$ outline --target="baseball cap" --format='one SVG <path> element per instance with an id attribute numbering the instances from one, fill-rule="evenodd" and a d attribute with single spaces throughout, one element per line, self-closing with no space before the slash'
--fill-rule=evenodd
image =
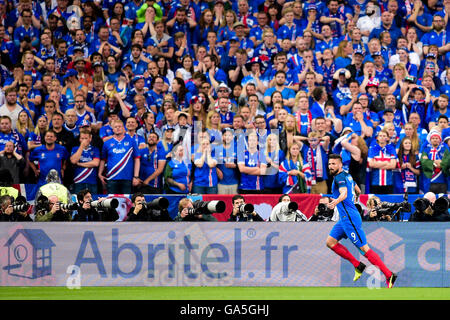
<path id="1" fill-rule="evenodd" d="M 233 29 L 239 26 L 245 27 L 245 26 L 242 22 L 238 21 L 233 24 Z"/>
<path id="2" fill-rule="evenodd" d="M 72 76 L 77 76 L 78 74 L 78 72 L 74 69 L 68 69 L 66 73 L 63 78 L 66 79 Z"/>
<path id="3" fill-rule="evenodd" d="M 372 57 L 378 56 L 382 56 L 382 55 L 381 51 L 377 51 L 371 54 Z"/>
<path id="4" fill-rule="evenodd" d="M 144 79 L 144 76 L 142 75 L 135 75 L 132 80 L 133 84 L 137 81 L 141 79 Z"/>
<path id="5" fill-rule="evenodd" d="M 360 49 L 355 49 L 354 52 L 354 54 L 357 54 L 364 55 L 364 52 Z"/>
<path id="6" fill-rule="evenodd" d="M 76 46 L 73 48 L 73 52 L 79 51 L 84 52 L 83 48 L 80 46 Z"/>

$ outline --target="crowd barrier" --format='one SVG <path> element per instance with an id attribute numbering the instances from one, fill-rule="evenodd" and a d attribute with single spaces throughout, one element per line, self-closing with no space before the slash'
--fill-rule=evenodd
<path id="1" fill-rule="evenodd" d="M 358 282 L 352 282 L 354 270 L 352 265 L 335 254 L 325 246 L 325 240 L 334 223 L 291 223 L 275 222 L 271 223 L 251 222 L 242 223 L 190 222 L 183 223 L 165 222 L 151 223 L 79 222 L 45 223 L 4 223 L 0 225 L 0 286 L 66 286 L 70 288 L 79 288 L 85 286 L 355 286 L 376 288 L 385 287 L 384 276 L 364 258 L 348 239 L 341 242 L 358 258 L 369 267 Z M 450 287 L 450 223 L 418 223 L 366 222 L 362 224 L 371 248 L 377 252 L 391 270 L 399 275 L 396 287 Z"/>

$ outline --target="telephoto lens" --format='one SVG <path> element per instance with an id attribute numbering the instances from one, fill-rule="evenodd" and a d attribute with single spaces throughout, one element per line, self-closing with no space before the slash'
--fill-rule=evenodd
<path id="1" fill-rule="evenodd" d="M 243 204 L 239 206 L 239 209 L 240 213 L 244 213 L 248 214 L 253 212 L 254 210 L 254 206 L 251 204 Z"/>
<path id="2" fill-rule="evenodd" d="M 113 198 L 109 199 L 100 200 L 92 201 L 91 203 L 91 207 L 101 209 L 115 209 L 118 207 L 119 203 L 119 202 L 117 199 Z"/>

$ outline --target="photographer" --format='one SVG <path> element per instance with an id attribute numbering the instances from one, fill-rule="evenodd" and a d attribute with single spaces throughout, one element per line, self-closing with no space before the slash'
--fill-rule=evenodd
<path id="1" fill-rule="evenodd" d="M 329 197 L 325 196 L 320 199 L 318 205 L 315 209 L 313 214 L 309 220 L 310 221 L 317 221 L 321 222 L 330 221 L 338 221 L 338 215 L 337 211 L 333 209 L 329 209 L 327 205 L 332 201 Z"/>
<path id="2" fill-rule="evenodd" d="M 118 213 L 116 212 L 115 208 L 96 208 L 91 205 L 92 201 L 92 195 L 88 189 L 85 189 L 78 192 L 77 196 L 78 206 L 76 211 L 73 216 L 73 221 L 116 221 L 119 217 Z M 100 202 L 103 199 L 99 199 Z"/>
<path id="3" fill-rule="evenodd" d="M 277 205 L 273 208 L 270 216 L 269 221 L 273 222 L 277 221 L 288 222 L 297 222 L 308 221 L 308 218 L 298 209 L 298 205 L 296 202 L 292 202 L 289 195 L 284 194 L 280 197 Z"/>
<path id="4" fill-rule="evenodd" d="M 178 205 L 178 214 L 175 218 L 174 221 L 190 221 L 194 222 L 199 221 L 217 221 L 217 219 L 211 214 L 206 213 L 206 214 L 198 212 L 194 207 L 194 203 L 190 199 L 186 198 L 182 198 L 184 199 L 181 199 Z"/>
<path id="5" fill-rule="evenodd" d="M 238 194 L 232 197 L 232 201 L 233 209 L 228 221 L 240 222 L 247 221 L 265 221 L 262 217 L 254 211 L 254 205 L 247 205 L 243 196 Z"/>
<path id="6" fill-rule="evenodd" d="M 379 197 L 373 196 L 368 199 L 367 204 L 367 213 L 362 217 L 363 221 L 391 221 L 392 219 L 391 215 L 383 213 L 376 209 L 382 208 L 381 207 L 382 203 Z"/>
<path id="7" fill-rule="evenodd" d="M 145 197 L 143 193 L 139 192 L 132 195 L 133 206 L 128 213 L 126 221 L 172 221 L 167 209 L 169 203 L 166 198 L 159 198 L 156 199 L 150 203 L 146 203 Z M 164 201 L 160 200 L 164 199 Z"/>
<path id="8" fill-rule="evenodd" d="M 48 197 L 42 195 L 37 199 L 36 205 L 35 222 L 63 221 L 71 221 L 72 217 L 68 209 L 63 209 L 62 206 L 66 204 L 60 203 L 57 195 L 52 195 Z"/>
<path id="9" fill-rule="evenodd" d="M 423 198 L 419 198 L 414 201 L 415 212 L 411 215 L 409 221 L 421 221 L 419 222 L 428 221 L 438 222 L 445 221 L 450 221 L 450 216 L 448 210 L 450 204 L 450 200 L 446 197 L 448 196 L 443 196 L 436 200 L 436 195 L 432 192 L 427 192 Z"/>
<path id="10" fill-rule="evenodd" d="M 15 221 L 26 222 L 32 222 L 32 220 L 27 213 L 29 205 L 23 206 L 22 209 L 20 205 L 26 203 L 26 199 L 22 196 L 19 196 L 15 202 L 12 196 L 6 195 L 2 195 L 0 198 L 0 222 L 11 222 Z M 16 209 L 19 207 L 21 209 Z"/>

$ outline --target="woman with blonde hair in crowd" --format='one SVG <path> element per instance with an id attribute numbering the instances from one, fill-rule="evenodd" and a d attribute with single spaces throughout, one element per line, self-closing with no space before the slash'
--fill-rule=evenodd
<path id="1" fill-rule="evenodd" d="M 399 149 L 401 141 L 405 137 L 410 139 L 412 143 L 412 146 L 414 150 L 420 150 L 421 148 L 422 143 L 420 139 L 418 134 L 416 125 L 411 122 L 407 122 L 404 126 L 399 136 L 399 140 L 396 147 L 397 151 Z"/>
<path id="2" fill-rule="evenodd" d="M 212 142 L 211 142 L 213 147 L 216 152 L 217 155 L 218 153 L 218 147 L 222 145 L 221 119 L 220 115 L 217 111 L 213 110 L 212 110 L 208 112 L 206 120 L 206 128 L 211 138 Z"/>
<path id="3" fill-rule="evenodd" d="M 49 128 L 49 122 L 46 116 L 42 115 L 38 118 L 36 126 L 33 132 L 30 132 L 30 136 L 27 143 L 28 145 L 28 149 L 31 151 L 35 148 L 41 145 L 44 141 L 44 136 L 47 131 Z"/>
<path id="4" fill-rule="evenodd" d="M 17 129 L 22 135 L 25 139 L 27 142 L 31 132 L 34 132 L 34 126 L 32 120 L 29 115 L 25 110 L 20 111 L 18 117 L 16 124 Z"/>
<path id="5" fill-rule="evenodd" d="M 405 81 L 405 78 L 409 76 L 409 75 L 404 64 L 402 63 L 398 63 L 394 65 L 393 70 L 393 76 L 394 82 L 390 85 L 389 89 L 389 93 L 391 93 L 395 95 L 399 95 L 400 94 L 402 96 L 406 93 L 408 89 L 408 85 Z"/>
<path id="6" fill-rule="evenodd" d="M 272 133 L 267 136 L 265 143 L 263 154 L 266 160 L 267 166 L 266 174 L 263 178 L 264 187 L 264 193 L 271 194 L 276 194 L 281 193 L 282 187 L 279 182 L 279 168 L 280 164 L 284 161 L 285 157 L 284 152 L 280 148 L 278 135 Z"/>

